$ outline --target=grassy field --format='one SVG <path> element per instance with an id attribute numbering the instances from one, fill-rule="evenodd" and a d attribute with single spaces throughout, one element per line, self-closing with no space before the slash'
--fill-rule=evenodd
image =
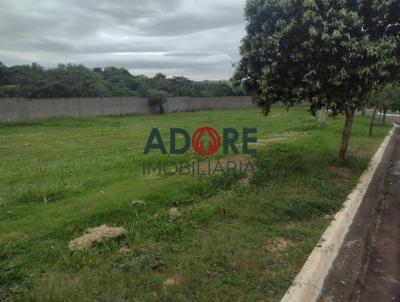
<path id="1" fill-rule="evenodd" d="M 120 117 L 77 119 L 57 119 L 26 124 L 0 125 L 0 300 L 65 301 L 278 301 L 299 270 L 334 214 L 340 207 L 390 127 L 378 126 L 372 139 L 367 136 L 368 118 L 356 117 L 350 150 L 351 156 L 345 168 L 337 166 L 335 160 L 339 145 L 343 122 L 342 118 L 330 119 L 322 129 L 304 108 L 290 110 L 274 109 L 267 119 L 256 110 L 222 111 L 171 114 L 164 116 Z M 257 171 L 248 179 L 243 175 L 204 177 L 173 176 L 147 177 L 142 176 L 142 159 L 168 161 L 171 156 L 142 155 L 150 129 L 157 126 L 167 138 L 170 127 L 181 127 L 192 131 L 206 124 L 220 130 L 225 127 L 258 127 Z M 68 242 L 83 234 L 85 229 L 103 224 L 125 227 L 127 234 L 121 239 L 97 246 L 86 252 L 69 252 Z M 168 213 L 170 207 L 177 207 L 183 215 L 173 220 Z M 144 200 L 144 206 L 132 206 L 132 200 Z"/>

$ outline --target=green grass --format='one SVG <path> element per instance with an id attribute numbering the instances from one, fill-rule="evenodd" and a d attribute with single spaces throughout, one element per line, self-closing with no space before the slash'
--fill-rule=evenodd
<path id="1" fill-rule="evenodd" d="M 296 108 L 288 111 L 275 108 L 267 119 L 256 110 L 222 111 L 171 114 L 164 116 L 107 117 L 82 119 L 55 119 L 23 124 L 0 125 L 0 300 L 61 301 L 223 301 L 278 301 L 299 270 L 334 214 L 338 211 L 390 127 L 377 126 L 374 137 L 367 137 L 368 119 L 356 117 L 350 148 L 351 156 L 345 168 L 335 166 L 335 157 L 339 147 L 343 118 L 330 119 L 322 129 L 304 108 Z M 143 149 L 152 127 L 160 128 L 165 139 L 171 127 L 185 128 L 192 132 L 205 124 L 220 130 L 225 127 L 257 127 L 259 141 L 257 163 L 258 168 L 247 184 L 240 179 L 243 175 L 204 177 L 173 176 L 156 178 L 142 176 L 142 159 L 167 161 L 178 158 L 154 154 L 143 156 Z M 102 224 L 122 226 L 129 232 L 123 239 L 97 246 L 85 253 L 70 253 L 67 242 L 81 235 L 87 228 Z M 176 205 L 183 215 L 173 221 L 168 215 L 168 210 Z M 173 277 L 180 281 L 176 286 L 166 287 L 162 282 Z M 145 206 L 133 208 L 132 200 L 144 200 Z M 119 253 L 122 246 L 130 247 L 130 253 Z M 181 158 L 188 159 L 194 155 L 189 153 Z"/>

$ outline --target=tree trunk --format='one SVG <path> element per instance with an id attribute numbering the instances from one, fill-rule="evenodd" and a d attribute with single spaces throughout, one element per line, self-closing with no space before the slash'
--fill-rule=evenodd
<path id="1" fill-rule="evenodd" d="M 383 110 L 383 118 L 382 123 L 385 124 L 386 124 L 386 116 L 387 110 Z"/>
<path id="2" fill-rule="evenodd" d="M 376 118 L 377 108 L 374 108 L 373 115 L 372 114 L 369 130 L 369 136 L 372 136 L 374 124 L 375 116 Z"/>
<path id="3" fill-rule="evenodd" d="M 343 163 L 347 158 L 347 154 L 349 142 L 351 134 L 353 122 L 354 115 L 354 111 L 350 108 L 352 107 L 347 107 L 345 110 L 345 123 L 343 131 L 342 140 L 339 155 L 339 161 Z"/>

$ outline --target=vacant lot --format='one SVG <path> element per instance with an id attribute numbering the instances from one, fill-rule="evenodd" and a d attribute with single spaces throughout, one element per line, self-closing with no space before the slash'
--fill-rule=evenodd
<path id="1" fill-rule="evenodd" d="M 160 301 L 277 301 L 288 287 L 334 214 L 338 210 L 389 129 L 382 126 L 376 128 L 374 138 L 367 137 L 368 119 L 360 117 L 356 119 L 351 144 L 351 158 L 346 167 L 338 167 L 334 160 L 339 145 L 343 122 L 342 118 L 329 119 L 326 126 L 321 128 L 305 109 L 298 108 L 288 111 L 275 108 L 267 119 L 256 110 L 222 111 L 171 114 L 166 116 L 75 119 L 58 119 L 27 124 L 0 125 L 0 300 L 65 301 L 113 301 L 117 300 Z M 256 172 L 249 180 L 242 175 L 208 177 L 142 177 L 142 159 L 155 159 L 166 161 L 171 157 L 157 154 L 143 155 L 144 146 L 152 127 L 160 128 L 164 137 L 168 137 L 169 127 L 181 127 L 191 131 L 208 124 L 219 130 L 225 127 L 257 127 L 259 140 Z M 86 229 L 104 224 L 126 228 L 126 236 L 110 243 L 98 245 L 86 252 L 69 252 L 68 242 L 83 234 Z M 176 208 L 181 215 L 170 216 L 170 208 Z"/>

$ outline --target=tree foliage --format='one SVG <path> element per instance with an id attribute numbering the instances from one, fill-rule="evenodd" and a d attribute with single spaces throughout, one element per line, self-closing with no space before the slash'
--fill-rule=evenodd
<path id="1" fill-rule="evenodd" d="M 268 114 L 272 103 L 281 102 L 288 106 L 304 101 L 309 101 L 312 114 L 322 108 L 326 108 L 333 114 L 346 113 L 346 123 L 343 136 L 340 158 L 345 160 L 354 111 L 362 108 L 365 102 L 365 95 L 375 87 L 391 81 L 398 76 L 398 60 L 399 38 L 398 20 L 393 15 L 392 9 L 398 7 L 398 1 L 318 0 L 248 0 L 245 9 L 247 35 L 243 39 L 241 49 L 241 59 L 234 76 L 236 83 L 242 84 L 246 91 L 253 96 L 254 100 L 263 110 L 264 114 Z"/>
<path id="2" fill-rule="evenodd" d="M 368 100 L 370 107 L 376 108 L 383 111 L 398 111 L 400 108 L 400 89 L 398 85 L 387 84 L 384 88 L 374 91 L 369 95 Z"/>
<path id="3" fill-rule="evenodd" d="M 159 73 L 152 77 L 148 77 L 141 75 L 133 75 L 127 70 L 123 68 L 112 67 L 89 69 L 82 65 L 60 64 L 55 68 L 46 69 L 35 63 L 31 65 L 23 65 L 8 67 L 0 62 L 0 97 L 14 97 L 18 96 L 30 98 L 86 97 L 117 96 L 129 96 L 146 97 L 149 90 L 163 91 L 169 96 L 227 96 L 244 95 L 244 90 L 233 87 L 229 81 L 214 81 L 216 82 L 204 81 L 196 82 L 183 77 L 178 77 L 168 78 L 163 74 Z"/>
<path id="4" fill-rule="evenodd" d="M 369 131 L 369 135 L 371 136 L 373 131 L 375 118 L 378 111 L 382 114 L 382 123 L 385 124 L 386 120 L 386 115 L 388 111 L 396 112 L 400 110 L 400 87 L 395 84 L 389 84 L 381 89 L 373 91 L 368 97 L 368 105 L 374 109 L 371 119 Z"/>

